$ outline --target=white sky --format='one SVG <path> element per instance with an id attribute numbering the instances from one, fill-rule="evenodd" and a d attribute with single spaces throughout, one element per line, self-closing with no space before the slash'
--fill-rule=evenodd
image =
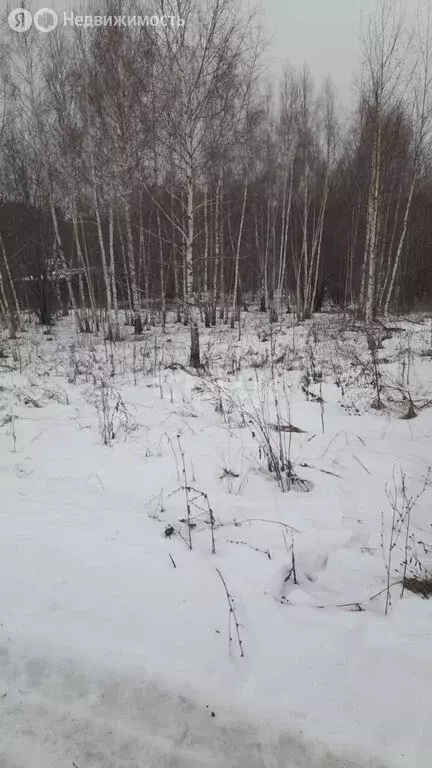
<path id="1" fill-rule="evenodd" d="M 262 0 L 266 26 L 272 36 L 272 42 L 269 54 L 273 71 L 279 71 L 284 61 L 288 61 L 295 66 L 301 66 L 304 62 L 308 62 L 313 74 L 318 78 L 330 75 L 334 81 L 343 100 L 349 100 L 355 77 L 358 73 L 360 64 L 359 34 L 362 14 L 364 18 L 373 13 L 377 0 Z"/>

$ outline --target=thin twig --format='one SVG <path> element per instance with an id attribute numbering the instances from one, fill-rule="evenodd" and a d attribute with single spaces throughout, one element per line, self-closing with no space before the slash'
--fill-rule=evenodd
<path id="1" fill-rule="evenodd" d="M 223 584 L 226 594 L 228 602 L 229 608 L 229 645 L 231 646 L 232 641 L 231 628 L 231 617 L 233 617 L 235 625 L 238 643 L 240 651 L 240 656 L 244 657 L 243 645 L 240 633 L 240 626 L 237 620 L 234 604 L 233 600 L 229 592 L 225 581 L 219 569 L 216 570 Z"/>
<path id="2" fill-rule="evenodd" d="M 283 522 L 259 518 L 250 518 L 242 520 L 234 520 L 233 522 L 234 526 L 238 527 L 243 524 L 246 523 L 256 522 L 260 522 L 278 525 L 285 529 L 289 530 L 296 533 L 299 533 L 299 530 L 292 526 Z"/>
<path id="3" fill-rule="evenodd" d="M 353 453 L 352 455 L 353 457 L 366 472 L 370 477 L 371 475 L 371 473 L 367 468 L 356 455 L 356 454 Z"/>
<path id="4" fill-rule="evenodd" d="M 189 495 L 185 460 L 185 455 L 181 443 L 180 439 L 180 435 L 177 435 L 177 439 L 179 447 L 181 457 L 182 461 L 182 468 L 184 480 L 184 485 L 183 487 L 185 495 L 186 508 L 187 516 L 188 538 L 188 544 L 191 551 L 192 549 L 191 520 L 191 513 L 190 508 Z"/>

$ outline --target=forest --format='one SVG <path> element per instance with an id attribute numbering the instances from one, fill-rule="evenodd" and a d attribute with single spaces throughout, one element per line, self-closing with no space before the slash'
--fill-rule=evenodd
<path id="1" fill-rule="evenodd" d="M 42 324 L 51 324 L 57 312 L 73 312 L 79 331 L 89 332 L 103 325 L 112 338 L 121 338 L 120 311 L 138 334 L 157 323 L 164 327 L 168 311 L 195 333 L 200 324 L 235 323 L 253 302 L 274 322 L 289 311 L 306 320 L 326 302 L 339 309 L 352 310 L 370 324 L 376 316 L 430 307 L 432 292 L 432 134 L 432 24 L 430 3 L 421 4 L 413 24 L 388 0 L 380 0 L 375 15 L 363 21 L 354 108 L 348 113 L 329 79 L 317 79 L 306 64 L 297 71 L 287 63 L 279 80 L 271 78 L 265 67 L 266 35 L 257 9 L 246 13 L 236 0 L 157 0 L 153 12 L 181 19 L 184 25 L 62 26 L 45 35 L 33 30 L 20 36 L 4 25 L 1 55 L 0 196 L 0 313 L 13 334 L 23 310 L 36 314 Z M 108 2 L 105 22 L 127 12 L 130 19 L 149 10 L 141 3 Z"/>

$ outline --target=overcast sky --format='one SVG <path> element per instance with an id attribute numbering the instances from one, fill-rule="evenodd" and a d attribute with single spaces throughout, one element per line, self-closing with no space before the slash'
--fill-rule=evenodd
<path id="1" fill-rule="evenodd" d="M 340 98 L 347 106 L 352 101 L 353 85 L 360 65 L 359 34 L 361 16 L 366 17 L 372 13 L 377 0 L 261 0 L 264 17 L 264 24 L 272 40 L 267 57 L 272 72 L 276 74 L 280 72 L 285 60 L 296 66 L 300 66 L 307 61 L 317 79 L 330 75 L 336 84 Z M 77 0 L 31 0 L 31 8 L 49 7 L 73 10 L 82 4 Z"/>
<path id="2" fill-rule="evenodd" d="M 360 58 L 359 35 L 361 19 L 373 13 L 377 0 L 262 0 L 266 25 L 272 37 L 272 42 L 269 53 L 273 70 L 277 71 L 285 60 L 296 66 L 300 66 L 307 61 L 316 77 L 331 75 L 344 101 L 349 99 L 354 79 L 359 69 Z"/>

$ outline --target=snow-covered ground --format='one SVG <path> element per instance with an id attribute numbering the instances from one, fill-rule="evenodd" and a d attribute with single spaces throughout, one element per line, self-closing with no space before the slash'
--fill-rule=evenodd
<path id="1" fill-rule="evenodd" d="M 249 312 L 241 337 L 227 326 L 202 332 L 201 345 L 206 370 L 198 376 L 187 368 L 188 329 L 169 325 L 165 336 L 157 329 L 112 346 L 92 336 L 76 335 L 66 319 L 48 334 L 30 325 L 0 361 L 0 765 L 9 768 L 133 768 L 213 766 L 217 768 L 429 768 L 431 751 L 432 602 L 392 585 L 390 607 L 385 616 L 387 573 L 394 504 L 400 514 L 414 497 L 409 532 L 404 525 L 391 553 L 390 584 L 400 581 L 407 555 L 409 575 L 421 575 L 432 563 L 432 479 L 427 476 L 432 457 L 432 321 L 401 321 L 378 350 L 376 368 L 363 332 L 351 320 L 325 314 L 297 327 L 289 317 L 272 331 L 259 313 Z M 266 455 L 266 438 L 277 457 L 281 449 L 293 464 L 292 487 L 284 493 Z M 384 408 L 376 410 L 376 375 Z M 411 397 L 417 418 L 405 419 Z M 300 431 L 286 432 L 288 422 Z"/>

